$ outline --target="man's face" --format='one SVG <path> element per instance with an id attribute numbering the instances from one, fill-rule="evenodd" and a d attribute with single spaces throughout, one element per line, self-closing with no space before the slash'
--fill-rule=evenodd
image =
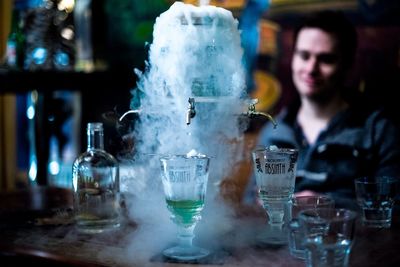
<path id="1" fill-rule="evenodd" d="M 292 75 L 293 81 L 301 97 L 305 97 L 316 100 L 328 97 L 338 91 L 337 84 L 341 82 L 340 71 L 342 71 L 340 64 L 340 60 L 334 36 L 317 28 L 303 28 L 299 33 L 296 41 L 294 54 L 292 60 Z"/>

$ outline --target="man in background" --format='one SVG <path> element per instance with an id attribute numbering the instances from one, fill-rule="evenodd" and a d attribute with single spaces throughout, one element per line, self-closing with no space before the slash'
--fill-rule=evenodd
<path id="1" fill-rule="evenodd" d="M 354 26 L 341 12 L 333 11 L 322 11 L 310 15 L 295 31 L 294 51 L 291 64 L 292 74 L 292 79 L 298 93 L 298 97 L 295 102 L 284 109 L 277 117 L 278 127 L 274 130 L 271 124 L 266 125 L 259 135 L 259 144 L 265 146 L 273 145 L 284 148 L 295 148 L 299 149 L 298 165 L 295 192 L 299 195 L 328 194 L 335 199 L 336 206 L 341 207 L 356 208 L 354 193 L 354 179 L 363 176 L 399 176 L 400 170 L 400 132 L 386 116 L 384 110 L 373 110 L 364 105 L 353 89 L 346 88 L 345 81 L 354 61 L 357 45 L 357 35 Z M 246 195 L 246 202 L 255 200 L 255 180 L 253 176 L 250 181 Z"/>

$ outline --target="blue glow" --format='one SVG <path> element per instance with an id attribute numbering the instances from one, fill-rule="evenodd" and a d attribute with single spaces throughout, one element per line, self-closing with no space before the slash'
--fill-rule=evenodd
<path id="1" fill-rule="evenodd" d="M 26 113 L 26 115 L 28 119 L 33 119 L 35 115 L 35 109 L 33 105 L 31 105 L 27 108 Z"/>
<path id="2" fill-rule="evenodd" d="M 48 56 L 48 53 L 46 48 L 42 47 L 36 47 L 32 52 L 32 56 L 33 60 L 36 65 L 40 65 L 44 64 Z"/>
<path id="3" fill-rule="evenodd" d="M 33 156 L 31 159 L 30 166 L 28 174 L 31 181 L 35 181 L 37 177 L 37 162 L 36 157 Z"/>
<path id="4" fill-rule="evenodd" d="M 60 170 L 60 165 L 57 161 L 53 160 L 55 161 L 51 161 L 48 166 L 48 170 L 51 175 L 55 175 L 59 174 Z"/>

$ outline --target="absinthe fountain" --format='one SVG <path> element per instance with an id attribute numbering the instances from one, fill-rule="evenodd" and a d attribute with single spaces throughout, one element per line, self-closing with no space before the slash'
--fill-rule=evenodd
<path id="1" fill-rule="evenodd" d="M 242 131 L 238 123 L 238 115 L 246 111 L 244 101 L 246 96 L 245 79 L 245 70 L 242 63 L 243 51 L 241 47 L 237 21 L 228 10 L 212 6 L 196 6 L 175 2 L 169 9 L 158 17 L 154 26 L 153 39 L 149 52 L 149 58 L 145 72 L 136 71 L 139 78 L 137 88 L 133 91 L 132 108 L 140 113 L 139 120 L 135 125 L 134 133 L 136 145 L 135 150 L 137 157 L 152 155 L 198 153 L 209 155 L 212 159 L 212 174 L 209 178 L 215 177 L 219 180 L 229 174 L 236 162 L 242 159 L 241 147 Z"/>
<path id="2" fill-rule="evenodd" d="M 138 118 L 133 131 L 135 142 L 135 157 L 133 165 L 140 166 L 131 175 L 133 179 L 125 179 L 121 173 L 121 189 L 136 196 L 130 205 L 130 215 L 137 221 L 146 221 L 149 228 L 149 221 L 153 220 L 153 229 L 146 229 L 157 235 L 160 241 L 165 234 L 168 225 L 172 225 L 164 204 L 158 157 L 162 155 L 179 154 L 205 154 L 211 158 L 210 173 L 205 206 L 198 231 L 215 239 L 215 233 L 228 231 L 231 226 L 230 221 L 225 219 L 231 214 L 228 208 L 221 206 L 221 201 L 217 201 L 219 190 L 218 184 L 232 173 L 239 162 L 250 155 L 244 154 L 243 131 L 246 126 L 237 122 L 239 115 L 247 112 L 246 100 L 245 71 L 242 60 L 243 53 L 237 21 L 229 10 L 207 5 L 198 7 L 180 2 L 176 2 L 156 19 L 146 68 L 143 72 L 136 70 L 139 80 L 133 94 L 130 112 L 138 112 Z M 158 213 L 156 223 L 153 219 L 154 212 Z M 206 227 L 202 230 L 201 224 L 212 226 Z"/>
<path id="3" fill-rule="evenodd" d="M 135 131 L 138 143 L 137 150 L 138 154 L 155 153 L 159 154 L 186 153 L 192 149 L 210 156 L 219 158 L 224 154 L 231 154 L 219 145 L 241 137 L 237 122 L 237 115 L 243 112 L 243 97 L 245 93 L 245 71 L 242 65 L 242 49 L 240 45 L 240 37 L 237 27 L 237 22 L 227 10 L 211 6 L 205 6 L 197 7 L 176 2 L 170 9 L 158 17 L 154 26 L 153 41 L 150 48 L 146 71 L 138 74 L 140 79 L 135 93 L 143 94 L 140 100 L 140 106 L 136 106 L 135 97 L 131 107 L 143 111 Z M 189 114 L 189 98 L 194 98 L 194 119 Z M 223 153 L 216 151 L 222 149 Z"/>

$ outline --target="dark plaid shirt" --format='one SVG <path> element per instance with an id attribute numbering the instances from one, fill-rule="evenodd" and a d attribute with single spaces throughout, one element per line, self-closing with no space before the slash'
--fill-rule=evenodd
<path id="1" fill-rule="evenodd" d="M 299 153 L 295 191 L 311 190 L 333 196 L 337 206 L 356 208 L 354 193 L 354 179 L 363 176 L 391 176 L 400 177 L 400 136 L 399 129 L 387 118 L 382 110 L 369 111 L 364 107 L 350 108 L 337 114 L 331 121 L 328 126 L 319 136 L 313 145 L 309 145 L 302 131 L 296 120 L 298 105 L 282 112 L 277 118 L 278 127 L 275 129 L 269 124 L 260 132 L 259 144 L 264 146 L 275 145 L 279 147 L 298 148 Z M 252 180 L 249 184 L 256 184 Z"/>

